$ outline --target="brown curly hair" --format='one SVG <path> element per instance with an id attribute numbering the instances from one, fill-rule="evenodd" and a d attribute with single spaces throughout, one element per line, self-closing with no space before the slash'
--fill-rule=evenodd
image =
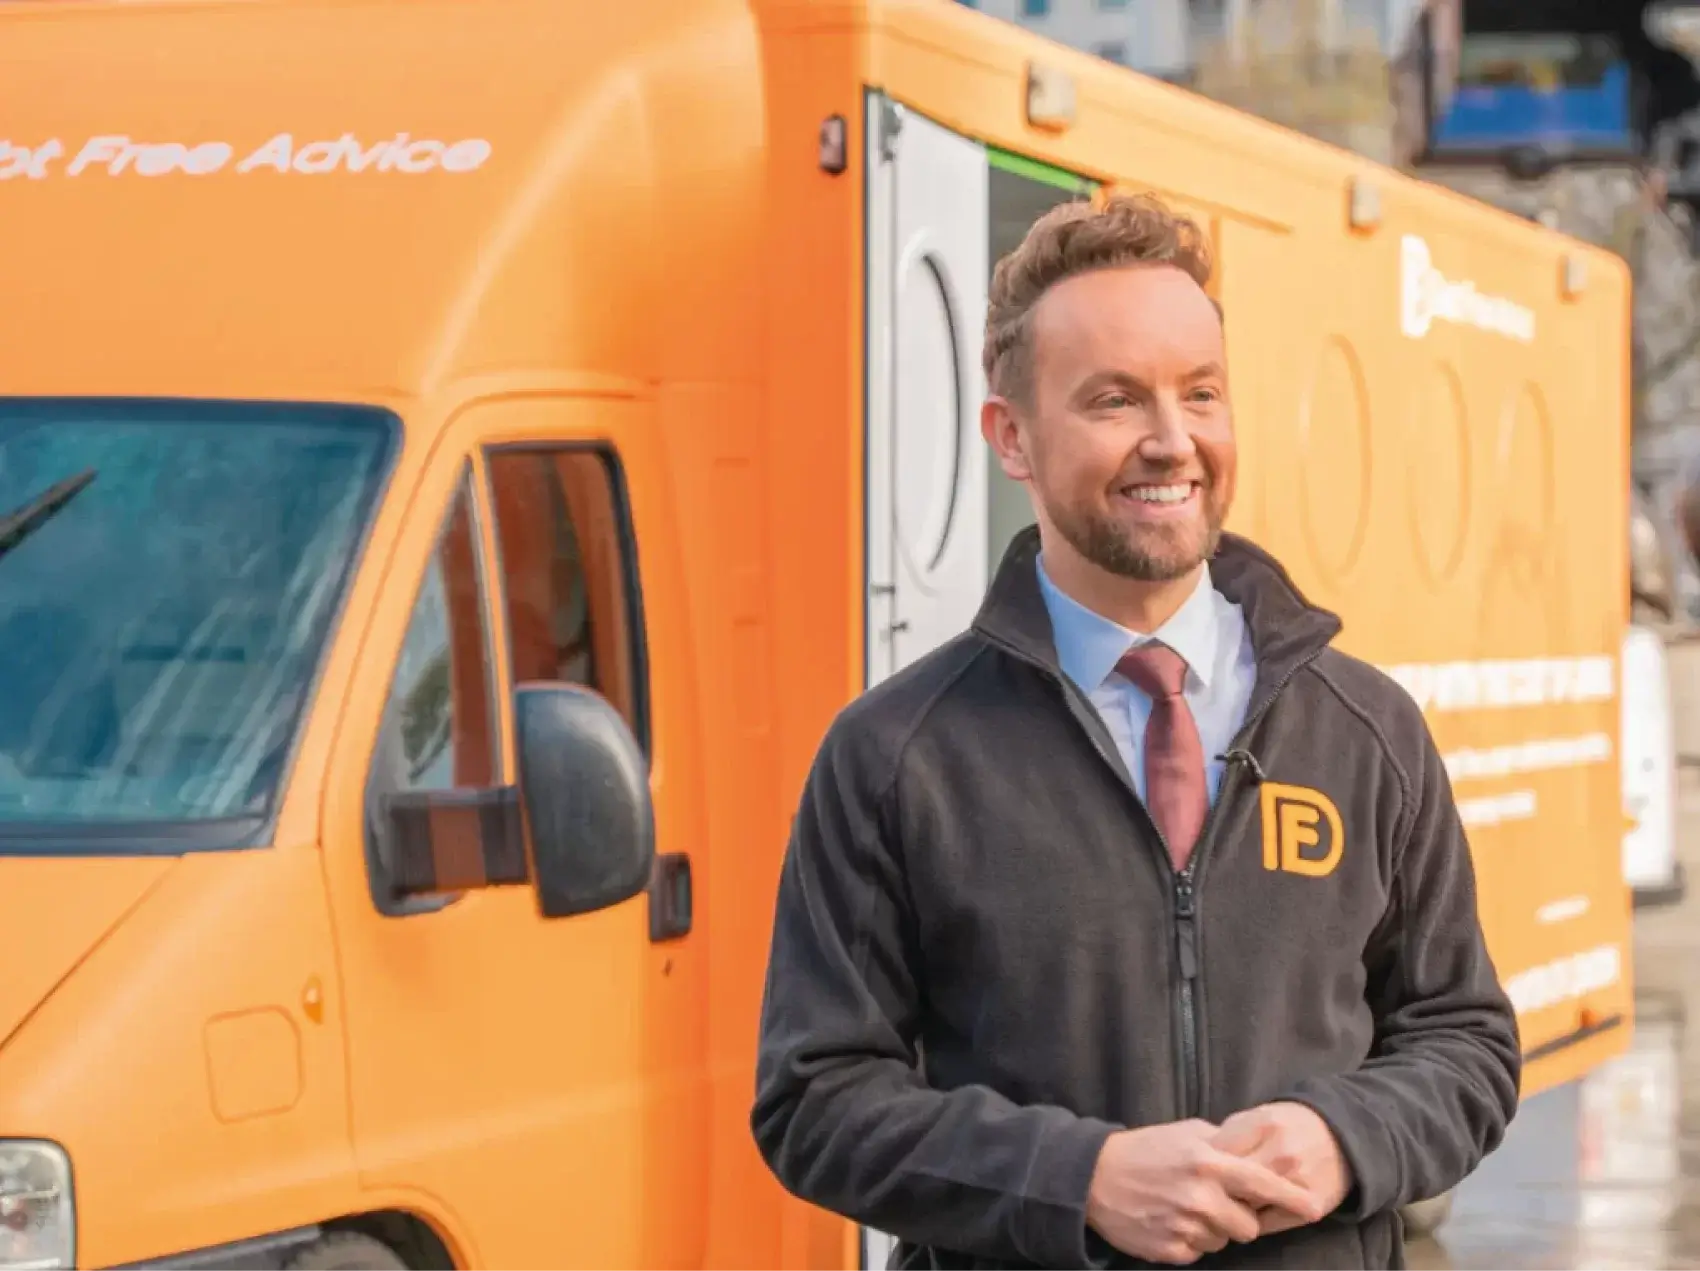
<path id="1" fill-rule="evenodd" d="M 1195 221 L 1168 208 L 1158 197 L 1148 194 L 1115 194 L 1099 209 L 1083 201 L 1066 202 L 1050 209 L 1031 226 L 1020 245 L 998 262 L 991 279 L 982 363 L 991 392 L 1007 399 L 1025 401 L 1031 388 L 1031 312 L 1051 287 L 1069 278 L 1095 270 L 1141 264 L 1167 264 L 1179 268 L 1202 287 L 1207 287 L 1214 267 L 1208 235 Z"/>

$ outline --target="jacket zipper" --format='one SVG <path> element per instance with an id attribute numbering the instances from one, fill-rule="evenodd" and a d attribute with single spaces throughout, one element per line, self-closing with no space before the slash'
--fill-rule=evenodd
<path id="1" fill-rule="evenodd" d="M 1195 923 L 1194 885 L 1189 860 L 1188 868 L 1174 876 L 1174 900 L 1179 978 L 1177 986 L 1178 1030 L 1182 1054 L 1180 1066 L 1180 1103 L 1184 1118 L 1194 1116 L 1202 1101 L 1199 1095 L 1202 1077 L 1199 1055 L 1195 992 L 1198 965 Z"/>
<path id="2" fill-rule="evenodd" d="M 1201 1066 L 1196 984 L 1199 968 L 1197 935 L 1198 897 L 1197 871 L 1220 811 L 1233 791 L 1233 780 L 1242 762 L 1252 767 L 1259 783 L 1265 778 L 1254 756 L 1242 749 L 1251 732 L 1291 680 L 1319 657 L 1327 645 L 1318 647 L 1293 665 L 1248 714 L 1225 754 L 1226 768 L 1216 801 L 1210 806 L 1185 870 L 1173 868 L 1173 854 L 1112 745 L 1107 748 L 1095 709 L 1082 691 L 1066 675 L 982 630 L 981 634 L 1015 656 L 1043 671 L 1062 688 L 1066 704 L 1101 756 L 1129 789 L 1162 853 L 1162 861 L 1172 877 L 1172 912 L 1174 917 L 1177 967 L 1173 994 L 1175 1022 L 1181 1050 L 1177 1083 L 1181 1120 L 1204 1116 L 1204 1074 Z"/>
<path id="3" fill-rule="evenodd" d="M 1238 765 L 1229 765 L 1215 804 L 1209 809 L 1199 839 L 1185 869 L 1176 872 L 1170 847 L 1113 747 L 1108 748 L 1091 724 L 1097 717 L 1088 698 L 1065 676 L 1056 675 L 1069 706 L 1091 739 L 1097 752 L 1123 779 L 1161 852 L 1162 865 L 1171 876 L 1177 970 L 1172 997 L 1175 1034 L 1178 1040 L 1176 1096 L 1180 1120 L 1202 1115 L 1202 1081 L 1196 996 L 1198 971 L 1195 870 L 1206 836 L 1229 792 L 1229 783 Z M 1236 743 L 1249 731 L 1255 719 L 1249 716 Z M 1270 702 L 1285 684 L 1285 678 L 1268 697 Z"/>
<path id="4" fill-rule="evenodd" d="M 1292 679 L 1321 655 L 1321 647 L 1294 664 L 1248 714 L 1224 755 L 1225 769 L 1216 800 L 1211 804 L 1185 869 L 1174 872 L 1172 853 L 1147 809 L 1147 817 L 1174 875 L 1173 895 L 1177 953 L 1176 1001 L 1183 1057 L 1181 1079 L 1183 1119 L 1203 1117 L 1206 1111 L 1197 1002 L 1199 962 L 1197 934 L 1199 870 L 1220 812 L 1234 792 L 1234 780 L 1242 765 L 1251 767 L 1259 783 L 1265 778 L 1255 756 L 1242 748 L 1258 723 Z"/>

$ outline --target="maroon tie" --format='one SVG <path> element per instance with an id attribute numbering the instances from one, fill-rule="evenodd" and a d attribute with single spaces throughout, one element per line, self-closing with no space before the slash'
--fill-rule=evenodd
<path id="1" fill-rule="evenodd" d="M 1178 653 L 1152 640 L 1130 650 L 1117 664 L 1118 671 L 1153 700 L 1144 738 L 1144 759 L 1147 807 L 1169 847 L 1175 869 L 1184 870 L 1205 820 L 1208 804 L 1203 748 L 1194 718 L 1182 695 L 1188 665 Z"/>

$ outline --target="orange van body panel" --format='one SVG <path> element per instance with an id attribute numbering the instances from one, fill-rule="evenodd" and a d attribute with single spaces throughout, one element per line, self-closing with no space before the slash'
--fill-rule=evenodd
<path id="1" fill-rule="evenodd" d="M 260 852 L 200 854 L 169 862 L 145 903 L 103 941 L 0 1052 L 0 1117 L 9 1136 L 54 1139 L 72 1154 L 79 1213 L 112 1216 L 84 1223 L 78 1241 L 79 1265 L 100 1266 L 133 1259 L 139 1252 L 183 1248 L 184 1233 L 257 1234 L 278 1230 L 277 1214 L 348 1212 L 360 1199 L 353 1169 L 335 957 L 318 851 L 295 843 Z M 56 905 L 41 911 L 45 923 L 96 883 L 68 879 Z M 302 999 L 315 982 L 323 987 L 324 1022 L 313 1023 Z M 114 862 L 70 861 L 89 879 Z"/>
<path id="2" fill-rule="evenodd" d="M 1502 658 L 1615 656 L 1627 616 L 1627 275 L 1616 258 L 940 0 L 659 0 L 609 7 L 536 0 L 23 0 L 0 11 L 0 141 L 62 144 L 48 176 L 0 178 L 0 393 L 357 401 L 395 410 L 404 434 L 302 726 L 270 849 L 146 859 L 0 860 L 0 914 L 20 959 L 0 986 L 0 1134 L 61 1142 L 75 1165 L 79 1266 L 114 1265 L 384 1209 L 416 1214 L 464 1266 L 857 1266 L 856 1228 L 785 1195 L 759 1158 L 749 1130 L 756 1032 L 775 885 L 792 810 L 823 729 L 865 681 L 864 92 L 874 87 L 963 134 L 1118 186 L 1159 189 L 1202 215 L 1218 243 L 1243 460 L 1233 524 L 1273 548 L 1312 597 L 1346 616 L 1343 646 L 1383 666 L 1437 666 Z M 463 465 L 482 483 L 484 447 L 533 439 L 612 443 L 624 469 L 640 548 L 658 844 L 693 856 L 697 922 L 684 940 L 649 944 L 644 901 L 546 924 L 525 888 L 473 893 L 426 922 L 380 918 L 369 901 L 362 838 L 365 772 L 415 592 Z M 1507 974 L 1594 944 L 1623 949 L 1614 984 L 1526 1015 L 1527 1045 L 1560 1042 L 1596 1020 L 1625 1022 L 1529 1064 L 1526 1090 L 1572 1079 L 1627 1046 L 1632 1003 L 1615 766 L 1531 775 L 1541 814 L 1483 829 L 1476 851 L 1491 945 Z M 1400 234 L 1421 233 L 1448 274 L 1529 305 L 1541 335 L 1530 347 L 1438 324 L 1422 345 L 1398 335 Z M 483 163 L 458 173 L 237 170 L 286 132 L 292 148 L 342 138 L 489 142 Z M 1490 749 L 1528 736 L 1617 735 L 1616 700 L 1432 715 L 1443 751 Z M 96 137 L 230 146 L 229 164 L 204 176 L 74 161 Z M 1024 74 L 1035 57 L 1074 77 L 1078 120 L 1059 132 L 1026 123 Z M 1561 869 L 1588 909 L 1560 931 L 1517 900 L 1520 876 Z M 850 121 L 847 171 L 819 170 L 819 128 L 833 114 Z M 1379 188 L 1382 224 L 1354 233 L 1344 220 L 1354 177 Z M 1560 295 L 1563 255 L 1586 263 L 1584 294 Z M 491 642 L 505 683 L 509 630 L 493 604 Z"/>

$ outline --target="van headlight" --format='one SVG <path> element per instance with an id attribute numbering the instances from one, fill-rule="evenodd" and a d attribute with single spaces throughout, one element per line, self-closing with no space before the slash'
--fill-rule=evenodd
<path id="1" fill-rule="evenodd" d="M 0 1139 L 0 1270 L 70 1268 L 74 1266 L 74 1208 L 70 1162 L 63 1148 L 48 1142 Z"/>

